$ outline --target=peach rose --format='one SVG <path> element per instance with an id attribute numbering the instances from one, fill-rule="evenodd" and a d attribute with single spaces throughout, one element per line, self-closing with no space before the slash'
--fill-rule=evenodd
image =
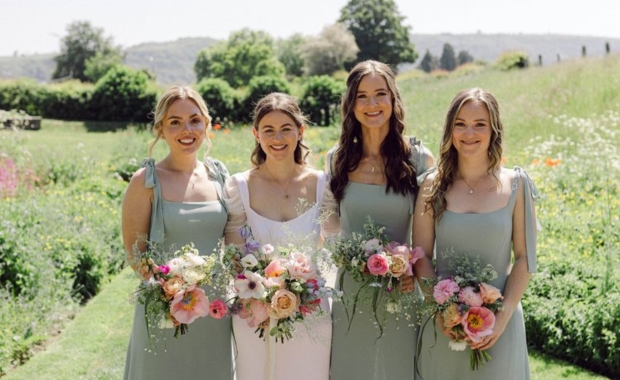
<path id="1" fill-rule="evenodd" d="M 185 283 L 182 278 L 177 277 L 173 277 L 167 281 L 163 284 L 163 288 L 164 292 L 169 299 L 174 297 L 174 295 L 181 291 Z"/>
<path id="2" fill-rule="evenodd" d="M 394 277 L 399 277 L 407 272 L 410 265 L 408 261 L 403 254 L 395 254 L 390 257 L 390 262 L 389 269 L 391 273 L 392 273 Z"/>
<path id="3" fill-rule="evenodd" d="M 292 315 L 297 309 L 299 303 L 296 295 L 290 291 L 285 289 L 281 289 L 276 291 L 271 300 L 270 315 L 275 318 L 280 319 L 286 318 Z"/>
<path id="4" fill-rule="evenodd" d="M 499 289 L 491 285 L 484 283 L 480 283 L 479 287 L 480 293 L 484 302 L 485 303 L 490 304 L 494 303 L 497 299 L 503 300 L 503 297 Z"/>
<path id="5" fill-rule="evenodd" d="M 316 266 L 309 257 L 300 252 L 292 252 L 288 261 L 285 265 L 288 270 L 291 277 L 298 279 L 303 279 L 308 280 L 317 277 L 317 270 Z"/>

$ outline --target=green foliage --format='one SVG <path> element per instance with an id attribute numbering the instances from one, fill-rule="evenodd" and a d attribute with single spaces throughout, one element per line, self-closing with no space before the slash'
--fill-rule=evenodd
<path id="1" fill-rule="evenodd" d="M 354 61 L 359 50 L 354 37 L 343 24 L 337 23 L 333 25 L 325 27 L 318 37 L 310 39 L 303 47 L 303 55 L 305 63 L 306 73 L 311 76 L 318 75 L 330 75 L 339 70 L 344 70 L 345 64 Z"/>
<path id="2" fill-rule="evenodd" d="M 304 59 L 302 53 L 302 49 L 307 40 L 307 38 L 297 32 L 287 39 L 279 40 L 276 45 L 277 55 L 278 59 L 284 66 L 287 77 L 301 77 L 304 73 Z"/>
<path id="3" fill-rule="evenodd" d="M 418 68 L 427 73 L 429 73 L 437 68 L 438 65 L 437 58 L 433 56 L 432 55 L 428 49 L 427 49 L 425 54 L 419 64 Z"/>
<path id="4" fill-rule="evenodd" d="M 412 44 L 409 39 L 410 27 L 404 25 L 404 16 L 400 15 L 394 0 L 350 0 L 341 10 L 340 21 L 351 31 L 360 50 L 358 54 L 358 61 L 372 59 L 380 61 L 395 67 L 400 63 L 413 62 L 417 59 L 417 55 Z"/>
<path id="5" fill-rule="evenodd" d="M 86 60 L 84 74 L 90 83 L 96 83 L 100 79 L 113 67 L 122 65 L 123 61 L 123 57 L 121 56 L 120 51 L 114 51 L 107 53 L 99 51 L 94 56 Z"/>
<path id="6" fill-rule="evenodd" d="M 304 92 L 300 102 L 300 107 L 309 117 L 312 122 L 317 125 L 326 126 L 333 125 L 339 114 L 340 110 L 340 99 L 346 88 L 346 84 L 341 80 L 337 80 L 330 76 L 312 76 L 305 81 Z"/>
<path id="7" fill-rule="evenodd" d="M 474 62 L 474 57 L 468 52 L 464 50 L 461 50 L 458 55 L 457 58 L 457 65 L 460 66 L 469 63 Z"/>
<path id="8" fill-rule="evenodd" d="M 103 33 L 103 29 L 94 27 L 87 21 L 77 21 L 68 25 L 67 30 L 67 34 L 61 41 L 61 54 L 55 57 L 56 69 L 52 75 L 52 79 L 61 79 L 74 78 L 86 82 L 89 78 L 85 72 L 89 59 L 94 58 L 99 61 L 104 57 L 109 56 L 111 60 L 115 60 L 121 56 L 121 48 L 114 46 L 112 37 L 104 37 Z M 95 69 L 91 67 L 90 71 L 93 75 Z M 95 57 L 99 54 L 99 59 Z"/>
<path id="9" fill-rule="evenodd" d="M 248 85 L 248 91 L 243 103 L 242 111 L 238 116 L 238 121 L 248 123 L 250 123 L 252 113 L 256 103 L 263 97 L 273 92 L 277 92 L 290 93 L 290 84 L 283 77 L 277 76 L 258 76 L 251 79 Z"/>
<path id="10" fill-rule="evenodd" d="M 206 103 L 210 114 L 213 120 L 213 124 L 226 124 L 230 121 L 234 120 L 239 101 L 238 100 L 235 91 L 225 80 L 218 78 L 205 78 L 198 83 L 196 87 L 197 92 L 202 96 Z"/>
<path id="11" fill-rule="evenodd" d="M 149 74 L 143 71 L 137 71 L 128 67 L 120 66 L 116 66 L 109 70 L 104 77 L 97 82 L 93 93 L 91 106 L 96 113 L 99 120 L 114 121 L 125 121 L 148 122 L 148 116 L 152 111 L 155 106 L 158 96 L 156 87 Z"/>
<path id="12" fill-rule="evenodd" d="M 446 71 L 452 71 L 456 69 L 457 63 L 455 53 L 453 48 L 449 43 L 444 44 L 442 54 L 439 60 L 439 68 Z"/>
<path id="13" fill-rule="evenodd" d="M 82 83 L 76 80 L 73 80 L 49 85 L 43 87 L 40 103 L 41 114 L 43 117 L 62 120 L 93 120 L 96 116 L 91 106 L 91 101 L 94 90 L 94 86 L 89 83 Z"/>
<path id="14" fill-rule="evenodd" d="M 9 110 L 21 110 L 32 116 L 39 116 L 42 114 L 40 106 L 40 100 L 43 95 L 43 88 L 33 80 L 29 79 L 21 79 L 17 80 L 0 81 L 0 109 Z"/>
<path id="15" fill-rule="evenodd" d="M 194 68 L 198 82 L 205 78 L 222 78 L 234 87 L 240 87 L 245 85 L 255 76 L 283 76 L 285 71 L 284 65 L 277 59 L 274 40 L 269 34 L 261 31 L 254 31 L 246 28 L 232 33 L 228 40 L 216 44 L 199 52 Z"/>
<path id="16" fill-rule="evenodd" d="M 520 51 L 509 51 L 505 52 L 496 60 L 495 65 L 498 69 L 505 71 L 515 69 L 523 69 L 529 67 L 529 56 L 526 52 Z"/>

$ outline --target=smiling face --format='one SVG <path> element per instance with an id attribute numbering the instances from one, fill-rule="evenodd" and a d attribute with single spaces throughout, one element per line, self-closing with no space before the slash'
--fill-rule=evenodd
<path id="1" fill-rule="evenodd" d="M 161 133 L 163 138 L 169 145 L 171 152 L 176 151 L 186 153 L 196 153 L 200 147 L 205 137 L 206 127 L 205 120 L 198 106 L 191 99 L 177 99 L 170 106 L 163 119 Z"/>
<path id="2" fill-rule="evenodd" d="M 358 86 L 354 108 L 354 113 L 355 117 L 363 127 L 370 128 L 389 128 L 390 117 L 392 116 L 392 95 L 383 76 L 375 73 L 369 73 L 362 78 Z"/>
<path id="3" fill-rule="evenodd" d="M 475 100 L 471 100 L 463 104 L 454 121 L 452 133 L 452 143 L 454 147 L 461 156 L 469 156 L 482 155 L 487 156 L 491 138 L 492 130 L 489 112 L 485 104 Z"/>
<path id="4" fill-rule="evenodd" d="M 286 159 L 294 160 L 294 153 L 298 143 L 303 134 L 303 126 L 297 127 L 295 121 L 285 113 L 278 111 L 271 111 L 263 116 L 259 122 L 257 128 L 253 128 L 252 130 L 257 141 L 268 158 L 279 160 Z"/>

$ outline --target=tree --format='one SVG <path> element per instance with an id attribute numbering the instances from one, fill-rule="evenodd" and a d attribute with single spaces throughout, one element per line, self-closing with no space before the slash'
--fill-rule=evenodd
<path id="1" fill-rule="evenodd" d="M 261 31 L 252 31 L 246 28 L 232 33 L 228 40 L 216 44 L 200 52 L 194 67 L 198 82 L 205 78 L 218 77 L 225 80 L 233 87 L 240 87 L 249 83 L 250 79 L 256 76 L 283 76 L 285 71 L 283 64 L 276 57 L 274 41 L 270 35 Z"/>
<path id="2" fill-rule="evenodd" d="M 468 63 L 473 62 L 474 60 L 473 56 L 468 52 L 464 50 L 463 50 L 458 53 L 457 61 L 459 66 Z"/>
<path id="3" fill-rule="evenodd" d="M 354 37 L 343 24 L 337 23 L 333 25 L 325 27 L 317 38 L 310 39 L 303 47 L 303 53 L 306 69 L 306 73 L 311 76 L 316 75 L 330 75 L 339 70 L 344 70 L 344 64 L 355 59 L 359 50 Z"/>
<path id="4" fill-rule="evenodd" d="M 409 39 L 410 27 L 403 25 L 404 17 L 400 15 L 394 0 L 350 0 L 341 10 L 341 16 L 339 20 L 351 31 L 360 50 L 358 54 L 358 60 L 374 59 L 395 67 L 398 63 L 413 62 L 417 59 L 417 55 L 412 44 Z"/>
<path id="5" fill-rule="evenodd" d="M 104 54 L 103 52 L 97 52 L 94 56 L 86 60 L 85 65 L 84 75 L 89 82 L 96 83 L 101 78 L 113 67 L 122 65 L 123 58 L 120 52 L 112 52 L 108 54 Z"/>
<path id="6" fill-rule="evenodd" d="M 454 50 L 450 44 L 445 43 L 443 47 L 443 51 L 441 56 L 439 60 L 439 67 L 444 70 L 449 71 L 453 71 L 457 66 L 456 58 L 455 55 Z"/>
<path id="7" fill-rule="evenodd" d="M 78 21 L 70 24 L 67 28 L 67 34 L 61 41 L 61 54 L 55 57 L 56 68 L 52 75 L 52 79 L 71 78 L 75 78 L 84 81 L 89 81 L 85 73 L 86 63 L 89 59 L 94 57 L 99 53 L 101 57 L 112 56 L 123 57 L 121 48 L 113 45 L 113 37 L 104 37 L 104 33 L 102 28 L 95 28 L 87 21 Z"/>
<path id="8" fill-rule="evenodd" d="M 425 54 L 420 63 L 419 66 L 420 69 L 427 73 L 429 73 L 437 68 L 437 58 L 431 55 L 428 49 L 427 49 Z"/>
<path id="9" fill-rule="evenodd" d="M 277 44 L 277 55 L 279 60 L 284 66 L 287 75 L 291 77 L 301 77 L 304 73 L 304 58 L 302 53 L 303 47 L 307 43 L 307 38 L 298 33 L 296 33 L 287 39 L 279 40 Z"/>

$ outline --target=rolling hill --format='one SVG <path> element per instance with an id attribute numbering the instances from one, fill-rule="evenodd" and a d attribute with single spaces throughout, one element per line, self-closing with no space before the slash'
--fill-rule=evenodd
<path id="1" fill-rule="evenodd" d="M 620 51 L 620 39 L 596 37 L 557 35 L 552 34 L 540 35 L 516 34 L 478 34 L 412 34 L 411 39 L 420 58 L 429 50 L 431 54 L 438 57 L 441 55 L 444 43 L 450 43 L 457 54 L 462 50 L 469 52 L 475 59 L 493 62 L 502 52 L 510 50 L 522 50 L 528 53 L 532 63 L 537 63 L 540 54 L 544 66 L 558 61 L 581 56 L 584 45 L 589 56 L 601 56 L 605 54 L 605 44 L 609 42 L 612 52 Z M 187 84 L 195 82 L 193 66 L 199 51 L 218 41 L 207 37 L 194 37 L 159 43 L 143 43 L 126 49 L 125 63 L 131 67 L 148 69 L 155 73 L 158 83 L 162 85 L 179 84 Z M 0 57 L 0 78 L 7 79 L 25 77 L 32 78 L 39 82 L 48 82 L 55 67 L 54 54 L 35 55 L 8 57 Z M 401 66 L 401 72 L 413 68 L 415 64 Z"/>

